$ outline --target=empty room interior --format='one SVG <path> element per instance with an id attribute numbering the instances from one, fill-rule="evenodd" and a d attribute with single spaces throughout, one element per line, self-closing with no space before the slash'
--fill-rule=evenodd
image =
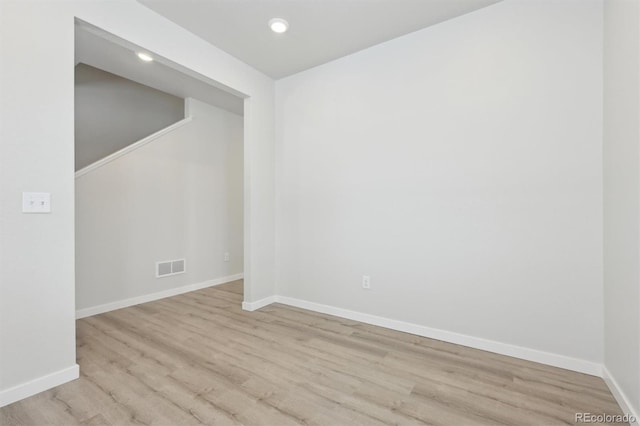
<path id="1" fill-rule="evenodd" d="M 0 0 L 0 425 L 487 425 L 640 424 L 640 0 Z"/>

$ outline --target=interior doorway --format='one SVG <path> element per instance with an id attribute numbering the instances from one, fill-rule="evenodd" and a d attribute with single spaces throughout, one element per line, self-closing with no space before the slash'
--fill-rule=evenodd
<path id="1" fill-rule="evenodd" d="M 76 303 L 78 318 L 243 278 L 245 269 L 244 176 L 244 105 L 248 98 L 235 91 L 144 49 L 79 20 L 76 25 Z M 176 116 L 176 105 L 182 102 L 181 116 Z"/>

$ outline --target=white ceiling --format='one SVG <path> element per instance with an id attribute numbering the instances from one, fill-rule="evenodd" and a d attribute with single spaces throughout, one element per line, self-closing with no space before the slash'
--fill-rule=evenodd
<path id="1" fill-rule="evenodd" d="M 240 115 L 243 115 L 243 100 L 235 95 L 214 86 L 215 82 L 208 81 L 203 77 L 188 75 L 186 70 L 179 70 L 177 65 L 163 63 L 164 58 L 158 58 L 149 64 L 137 59 L 136 51 L 142 50 L 130 44 L 111 35 L 85 25 L 76 25 L 75 40 L 75 63 L 83 63 L 167 93 L 183 98 L 191 97 L 207 103 L 230 111 Z"/>
<path id="2" fill-rule="evenodd" d="M 374 45 L 470 12 L 497 2 L 501 0 L 137 0 L 174 22 L 273 78 L 281 78 L 341 57 Z M 275 17 L 285 18 L 291 26 L 286 34 L 273 34 L 267 26 L 268 20 Z"/>

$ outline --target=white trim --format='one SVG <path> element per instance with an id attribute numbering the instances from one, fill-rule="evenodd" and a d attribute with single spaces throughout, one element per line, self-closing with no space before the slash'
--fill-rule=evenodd
<path id="1" fill-rule="evenodd" d="M 158 138 L 183 126 L 192 121 L 192 117 L 189 116 L 146 137 L 128 146 L 81 169 L 75 172 L 75 177 L 76 179 L 111 162 L 121 157 L 146 145 Z"/>
<path id="2" fill-rule="evenodd" d="M 602 373 L 602 365 L 598 363 L 509 344 L 424 326 L 335 307 L 283 296 L 275 296 L 275 302 L 313 311 L 349 319 L 386 328 L 474 348 L 544 364 L 600 377 Z"/>
<path id="3" fill-rule="evenodd" d="M 603 366 L 603 372 L 602 376 L 605 382 L 606 383 L 615 399 L 619 404 L 623 414 L 630 414 L 637 420 L 633 423 L 628 423 L 631 425 L 636 425 L 640 424 L 640 414 L 634 407 L 627 396 L 623 391 L 615 379 L 609 371 L 606 366 Z"/>
<path id="4" fill-rule="evenodd" d="M 185 293 L 242 279 L 244 275 L 242 272 L 238 274 L 232 275 L 203 282 L 174 288 L 158 292 L 135 297 L 96 306 L 76 310 L 76 319 L 79 319 L 111 311 L 165 298 Z"/>
<path id="5" fill-rule="evenodd" d="M 184 99 L 184 113 L 185 117 L 191 117 L 193 116 L 192 112 L 193 106 L 193 98 L 189 97 L 188 97 Z"/>
<path id="6" fill-rule="evenodd" d="M 276 303 L 277 296 L 271 296 L 264 298 L 254 302 L 250 302 L 244 301 L 242 303 L 242 309 L 246 311 L 254 311 L 271 304 Z"/>
<path id="7" fill-rule="evenodd" d="M 74 365 L 50 374 L 37 378 L 25 383 L 0 391 L 0 407 L 2 407 L 31 396 L 76 379 L 79 377 L 79 366 L 75 363 Z"/>

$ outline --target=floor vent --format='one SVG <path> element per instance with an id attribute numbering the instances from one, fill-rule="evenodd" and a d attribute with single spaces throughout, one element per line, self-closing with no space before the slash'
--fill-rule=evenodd
<path id="1" fill-rule="evenodd" d="M 175 260 L 156 262 L 156 277 L 158 278 L 180 274 L 186 271 L 186 259 L 179 259 Z"/>

